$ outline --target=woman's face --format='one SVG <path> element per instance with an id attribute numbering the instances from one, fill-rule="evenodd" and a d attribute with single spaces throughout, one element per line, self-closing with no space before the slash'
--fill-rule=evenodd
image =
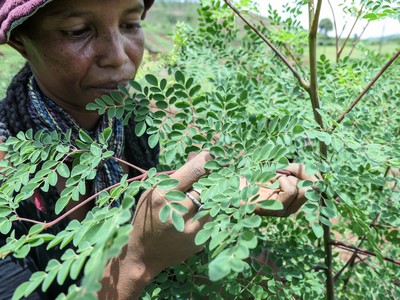
<path id="1" fill-rule="evenodd" d="M 42 91 L 55 102 L 62 106 L 80 110 L 95 99 L 116 89 L 118 85 L 126 85 L 128 81 L 134 77 L 141 62 L 144 49 L 144 35 L 140 25 L 141 17 L 144 10 L 143 0 L 55 0 L 41 9 L 23 25 L 21 30 L 16 30 L 14 40 L 19 44 L 18 49 L 28 60 Z"/>

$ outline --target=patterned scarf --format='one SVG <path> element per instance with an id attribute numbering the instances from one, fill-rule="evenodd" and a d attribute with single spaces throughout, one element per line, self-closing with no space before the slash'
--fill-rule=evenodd
<path id="1" fill-rule="evenodd" d="M 34 131 L 44 130 L 48 133 L 55 131 L 61 135 L 65 134 L 69 129 L 72 132 L 70 142 L 76 148 L 75 140 L 79 139 L 79 131 L 83 129 L 94 141 L 98 141 L 99 134 L 103 132 L 106 128 L 112 128 L 112 135 L 108 142 L 108 150 L 114 151 L 114 157 L 121 158 L 124 148 L 124 127 L 121 119 L 112 118 L 108 118 L 107 113 L 101 116 L 96 129 L 91 132 L 81 128 L 71 116 L 49 98 L 42 94 L 33 76 L 29 79 L 28 88 L 28 93 L 30 100 L 28 107 L 29 114 L 34 123 Z M 123 171 L 117 160 L 110 158 L 101 163 L 98 167 L 97 173 L 94 182 L 94 194 L 119 182 L 123 175 Z M 121 200 L 113 201 L 112 206 L 119 206 Z"/>

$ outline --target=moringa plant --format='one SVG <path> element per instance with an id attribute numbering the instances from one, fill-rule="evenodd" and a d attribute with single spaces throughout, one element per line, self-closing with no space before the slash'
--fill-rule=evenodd
<path id="1" fill-rule="evenodd" d="M 148 74 L 131 83 L 131 90 L 120 87 L 121 93 L 113 93 L 96 100 L 87 108 L 108 116 L 135 120 L 135 132 L 139 137 L 147 133 L 150 147 L 161 146 L 160 164 L 156 168 L 140 171 L 142 175 L 132 178 L 124 177 L 121 182 L 97 193 L 81 204 L 95 200 L 96 205 L 83 221 L 68 220 L 67 204 L 85 193 L 85 181 L 93 179 L 99 162 L 114 156 L 113 152 L 107 150 L 111 129 L 106 129 L 97 142 L 82 131 L 75 147 L 71 146 L 69 133 L 63 135 L 29 131 L 8 139 L 1 147 L 8 155 L 1 163 L 3 184 L 0 189 L 0 231 L 11 236 L 6 245 L 0 248 L 0 256 L 25 257 L 32 248 L 45 245 L 48 249 L 56 246 L 66 250 L 60 260 L 51 260 L 46 269 L 35 273 L 15 291 L 14 298 L 21 299 L 39 287 L 45 291 L 53 281 L 64 283 L 67 277 L 76 278 L 83 273 L 80 287 L 71 286 L 68 295 L 60 295 L 59 299 L 91 299 L 96 297 L 104 267 L 110 258 L 116 256 L 127 242 L 135 199 L 141 191 L 155 186 L 166 191 L 166 202 L 159 216 L 162 221 L 172 220 L 176 230 L 183 231 L 186 208 L 180 203 L 185 197 L 184 193 L 172 190 L 178 183 L 169 176 L 186 161 L 188 153 L 208 149 L 215 158 L 206 164 L 211 173 L 194 185 L 201 190 L 202 207 L 195 218 L 213 217 L 196 236 L 196 243 L 207 245 L 201 253 L 161 273 L 146 289 L 143 299 L 250 299 L 349 299 L 384 299 L 400 297 L 399 243 L 400 207 L 399 179 L 400 153 L 399 75 L 394 66 L 400 49 L 390 57 L 380 55 L 365 48 L 363 57 L 345 56 L 339 49 L 333 59 L 317 53 L 318 23 L 322 1 L 300 1 L 284 7 L 285 16 L 269 6 L 267 17 L 261 17 L 247 10 L 256 6 L 250 1 L 204 0 L 198 12 L 200 27 L 195 29 L 179 23 L 174 36 L 175 49 L 165 57 L 167 74 L 162 76 Z M 308 173 L 321 175 L 319 182 L 301 181 L 299 187 L 311 187 L 306 195 L 308 200 L 299 213 L 287 218 L 263 217 L 255 213 L 254 197 L 263 183 L 274 189 L 280 186 L 270 182 L 277 172 L 287 166 L 291 162 L 303 162 Z M 16 212 L 19 203 L 32 197 L 35 189 L 47 190 L 56 184 L 60 176 L 66 178 L 67 184 L 55 206 L 58 217 L 50 223 L 21 219 Z M 360 16 L 372 20 L 390 16 L 399 16 L 399 9 L 390 1 L 363 1 Z M 29 234 L 18 238 L 10 231 L 12 222 L 32 222 Z M 310 28 L 302 29 L 298 21 L 302 5 L 308 5 Z M 283 204 L 273 200 L 265 200 L 259 204 L 268 210 L 280 210 Z M 53 236 L 48 229 L 61 222 L 69 222 L 65 230 Z M 242 189 L 238 188 L 242 176 L 250 183 Z M 122 197 L 121 207 L 112 207 L 110 203 Z M 71 170 L 65 162 L 68 156 L 75 161 Z"/>

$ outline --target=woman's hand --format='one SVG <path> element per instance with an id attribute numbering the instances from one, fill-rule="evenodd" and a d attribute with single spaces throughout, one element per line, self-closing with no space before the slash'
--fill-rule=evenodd
<path id="1" fill-rule="evenodd" d="M 299 181 L 304 180 L 315 182 L 319 179 L 316 176 L 305 173 L 305 165 L 292 162 L 286 170 L 288 174 L 278 174 L 273 181 L 279 180 L 279 188 L 275 189 L 271 189 L 263 185 L 260 188 L 257 199 L 250 202 L 252 203 L 256 203 L 267 200 L 279 200 L 283 205 L 283 210 L 270 210 L 264 209 L 259 206 L 256 207 L 255 212 L 256 214 L 264 216 L 271 216 L 286 217 L 298 211 L 302 205 L 306 202 L 305 192 L 312 187 L 302 188 L 298 188 Z M 247 181 L 243 178 L 241 180 L 241 188 L 247 185 Z M 272 182 L 268 183 L 272 185 Z"/>
<path id="2" fill-rule="evenodd" d="M 159 218 L 159 211 L 167 204 L 163 196 L 166 192 L 155 188 L 144 192 L 138 203 L 132 224 L 133 228 L 128 244 L 123 250 L 121 255 L 111 260 L 104 275 L 103 288 L 99 295 L 100 299 L 130 299 L 139 297 L 144 287 L 162 270 L 171 265 L 182 262 L 202 249 L 204 247 L 195 245 L 194 240 L 197 233 L 208 220 L 207 217 L 197 221 L 192 220 L 199 208 L 187 197 L 182 203 L 190 210 L 183 217 L 185 221 L 185 228 L 183 232 L 178 232 L 171 222 L 161 222 Z M 201 152 L 169 177 L 179 180 L 179 185 L 174 189 L 185 192 L 191 189 L 192 185 L 208 172 L 204 167 L 206 162 L 212 159 L 211 155 L 207 152 Z M 192 192 L 192 196 L 199 198 L 197 194 Z"/>

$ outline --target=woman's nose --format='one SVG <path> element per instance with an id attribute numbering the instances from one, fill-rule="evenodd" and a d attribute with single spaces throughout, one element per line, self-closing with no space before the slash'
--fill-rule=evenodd
<path id="1" fill-rule="evenodd" d="M 108 32 L 98 37 L 98 46 L 96 47 L 97 63 L 100 67 L 105 68 L 107 67 L 118 68 L 122 66 L 128 62 L 129 58 L 126 52 L 124 38 L 117 32 Z"/>

